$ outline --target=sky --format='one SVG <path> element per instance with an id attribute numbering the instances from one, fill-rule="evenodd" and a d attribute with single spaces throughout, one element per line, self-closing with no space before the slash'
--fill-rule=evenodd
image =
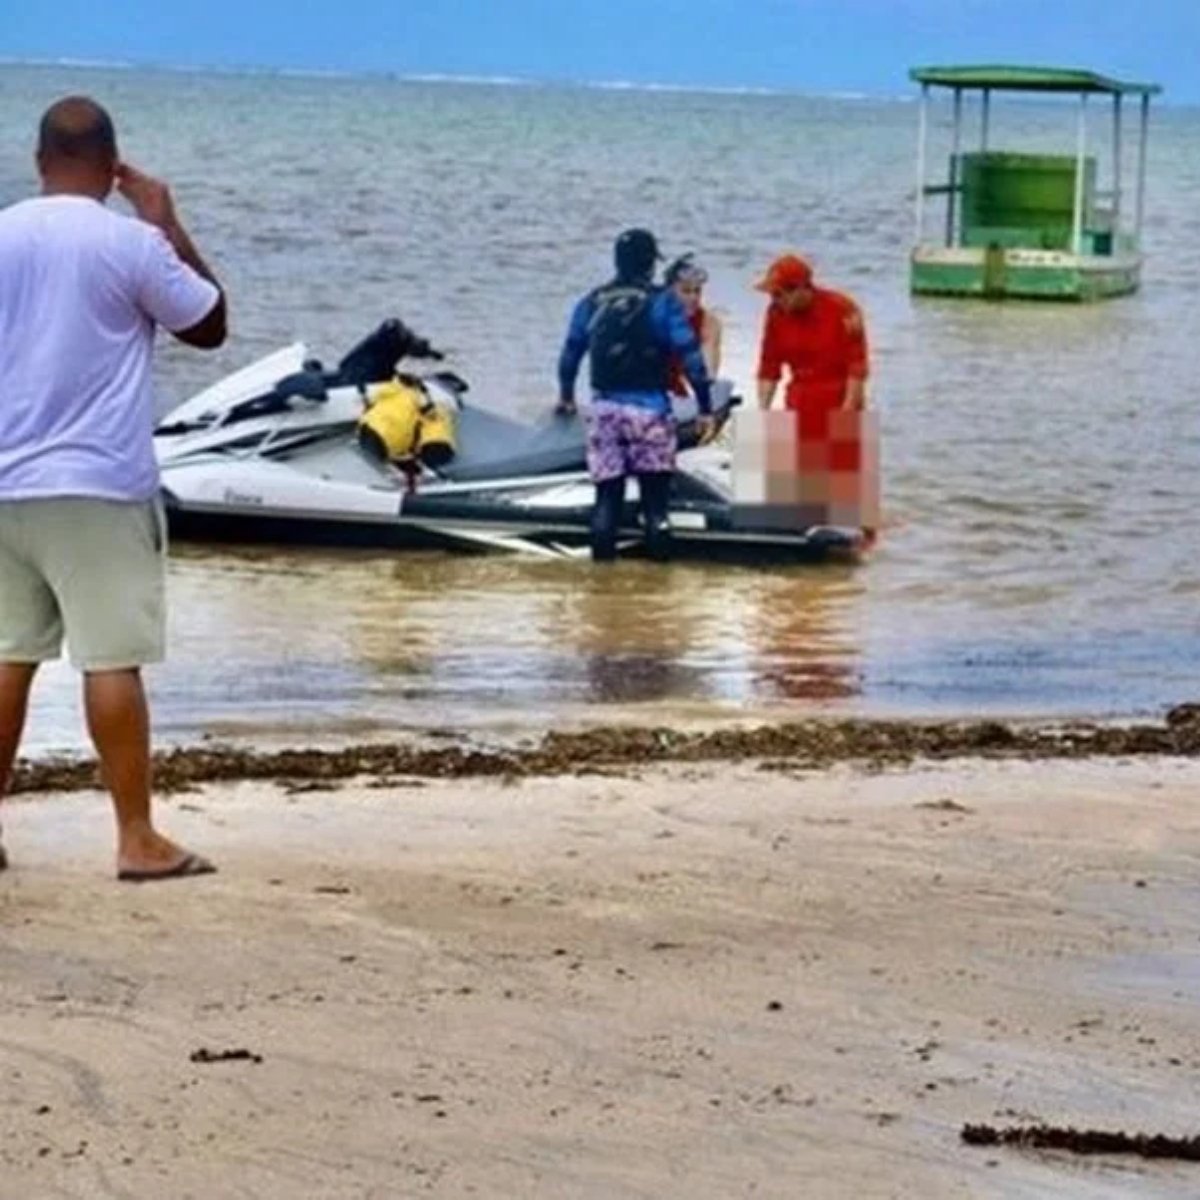
<path id="1" fill-rule="evenodd" d="M 906 70 L 917 63 L 1006 62 L 1076 66 L 1163 83 L 1168 103 L 1200 104 L 1200 0 L 602 0 L 218 0 L 53 0 L 0 0 L 0 58 L 77 59 L 175 65 L 517 77 L 536 80 L 645 83 L 898 95 L 910 91 Z"/>

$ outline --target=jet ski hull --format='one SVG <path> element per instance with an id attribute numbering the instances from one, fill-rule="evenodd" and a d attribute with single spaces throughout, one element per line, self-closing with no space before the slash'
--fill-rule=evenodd
<path id="1" fill-rule="evenodd" d="M 497 514 L 444 513 L 409 519 L 274 513 L 262 510 L 194 509 L 181 506 L 168 492 L 165 496 L 169 534 L 174 541 L 232 545 L 264 545 L 400 551 L 451 551 L 459 553 L 522 553 L 539 557 L 582 558 L 590 553 L 587 513 L 523 522 Z M 673 559 L 762 566 L 856 561 L 861 551 L 860 539 L 845 531 L 816 528 L 794 536 L 752 532 L 704 532 L 675 528 L 672 534 Z M 632 522 L 626 525 L 619 540 L 622 557 L 638 558 L 644 553 L 641 530 Z"/>

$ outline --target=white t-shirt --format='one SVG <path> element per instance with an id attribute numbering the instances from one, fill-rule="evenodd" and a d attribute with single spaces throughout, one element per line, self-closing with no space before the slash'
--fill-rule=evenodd
<path id="1" fill-rule="evenodd" d="M 122 501 L 143 501 L 155 495 L 160 482 L 153 446 L 154 408 L 151 366 L 156 323 L 173 332 L 194 326 L 212 309 L 219 296 L 217 288 L 181 260 L 160 229 L 82 196 L 56 195 L 24 200 L 0 212 L 0 501 L 63 497 L 94 497 Z"/>

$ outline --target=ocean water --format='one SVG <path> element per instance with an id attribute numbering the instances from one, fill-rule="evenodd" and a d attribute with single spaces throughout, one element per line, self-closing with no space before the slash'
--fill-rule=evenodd
<path id="1" fill-rule="evenodd" d="M 620 714 L 650 721 L 733 712 L 1152 714 L 1199 691 L 1200 424 L 1196 383 L 1200 353 L 1200 111 L 1160 106 L 1152 126 L 1143 289 L 1134 297 L 1091 307 L 992 305 L 910 298 L 906 255 L 912 238 L 916 107 L 904 101 L 388 80 L 0 66 L 0 204 L 35 188 L 31 153 L 37 116 L 59 94 L 86 90 L 112 108 L 126 158 L 170 181 L 187 225 L 232 294 L 232 338 L 214 355 L 163 344 L 158 363 L 161 408 L 294 337 L 331 360 L 386 316 L 399 315 L 447 351 L 481 403 L 530 416 L 555 400 L 554 363 L 571 301 L 607 273 L 612 235 L 632 222 L 654 227 L 669 254 L 694 249 L 711 271 L 707 298 L 726 318 L 726 373 L 750 390 L 762 308 L 751 281 L 782 248 L 808 253 L 825 283 L 853 293 L 867 312 L 883 461 L 884 537 L 866 567 L 766 572 L 623 564 L 616 570 L 518 560 L 178 548 L 171 564 L 171 658 L 150 676 L 161 736 L 185 742 L 207 733 L 310 738 L 399 727 L 516 730 Z M 1073 146 L 1074 112 L 1054 103 L 996 104 L 991 144 L 1063 150 Z M 74 676 L 56 664 L 39 683 L 30 748 L 81 744 Z M 934 113 L 933 163 L 949 151 L 947 108 Z M 1105 152 L 1108 125 L 1097 110 L 1091 132 Z M 1126 138 L 1125 185 L 1132 192 L 1132 136 Z"/>

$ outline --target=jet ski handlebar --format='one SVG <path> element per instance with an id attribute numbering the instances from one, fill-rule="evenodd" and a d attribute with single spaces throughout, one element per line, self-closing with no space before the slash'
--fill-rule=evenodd
<path id="1" fill-rule="evenodd" d="M 406 358 L 416 358 L 442 362 L 444 355 L 400 320 L 393 318 L 385 321 L 344 356 L 334 374 L 337 385 L 359 386 L 383 382 L 393 377 L 399 362 Z"/>
<path id="2" fill-rule="evenodd" d="M 333 370 L 326 370 L 318 359 L 304 362 L 303 369 L 278 381 L 272 391 L 281 400 L 296 396 L 315 402 L 326 401 L 330 389 L 342 387 L 363 387 L 395 378 L 400 361 L 409 358 L 442 361 L 445 356 L 401 321 L 393 318 L 385 321 L 352 348 Z"/>
<path id="3" fill-rule="evenodd" d="M 387 382 L 396 376 L 400 362 L 407 358 L 441 361 L 446 356 L 397 318 L 391 318 L 383 322 L 349 351 L 333 370 L 327 370 L 319 359 L 307 359 L 300 370 L 280 379 L 267 391 L 235 404 L 221 415 L 220 423 L 225 424 L 286 410 L 293 398 L 299 397 L 315 403 L 327 402 L 330 389 L 345 387 L 364 388 L 370 384 Z M 157 433 L 183 433 L 210 426 L 213 419 L 210 415 L 197 421 L 164 423 L 158 427 Z"/>

